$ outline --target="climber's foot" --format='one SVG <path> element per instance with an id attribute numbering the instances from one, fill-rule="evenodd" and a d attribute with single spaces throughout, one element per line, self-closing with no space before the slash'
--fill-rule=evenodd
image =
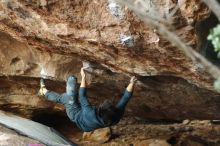
<path id="1" fill-rule="evenodd" d="M 40 81 L 40 86 L 41 88 L 46 86 L 45 85 L 43 78 L 41 78 Z"/>
<path id="2" fill-rule="evenodd" d="M 44 80 L 42 78 L 40 81 L 40 88 L 38 92 L 39 97 L 40 96 L 44 96 L 46 94 L 47 90 L 45 86 Z"/>

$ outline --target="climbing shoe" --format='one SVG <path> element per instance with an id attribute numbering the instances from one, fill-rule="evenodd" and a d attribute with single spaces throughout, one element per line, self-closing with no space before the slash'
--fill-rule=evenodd
<path id="1" fill-rule="evenodd" d="M 41 88 L 46 86 L 45 85 L 45 84 L 43 79 L 41 77 L 40 82 L 40 86 Z"/>
<path id="2" fill-rule="evenodd" d="M 40 88 L 38 92 L 39 97 L 40 96 L 44 96 L 46 94 L 44 94 L 46 89 L 45 84 L 43 79 L 41 79 L 40 82 Z"/>

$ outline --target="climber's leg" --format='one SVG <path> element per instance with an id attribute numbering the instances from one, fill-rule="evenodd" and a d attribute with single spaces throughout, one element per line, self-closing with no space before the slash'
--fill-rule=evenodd
<path id="1" fill-rule="evenodd" d="M 65 104 L 63 100 L 63 97 L 59 94 L 55 92 L 47 90 L 43 79 L 41 79 L 40 82 L 40 89 L 38 94 L 40 95 L 44 95 L 48 100 L 59 103 Z"/>

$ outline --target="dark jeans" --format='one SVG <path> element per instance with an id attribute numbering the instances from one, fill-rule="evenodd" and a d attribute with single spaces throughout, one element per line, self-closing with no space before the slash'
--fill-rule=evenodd
<path id="1" fill-rule="evenodd" d="M 52 91 L 48 91 L 45 96 L 46 96 L 47 99 L 54 102 L 63 104 L 65 106 L 66 112 L 69 118 L 73 121 L 75 121 L 75 117 L 77 113 L 81 110 L 81 108 L 78 103 L 76 99 L 78 98 L 65 94 L 67 93 L 64 93 L 61 95 L 57 93 Z"/>
<path id="2" fill-rule="evenodd" d="M 48 91 L 45 96 L 46 96 L 47 99 L 54 102 L 63 104 L 65 106 L 66 112 L 69 118 L 73 121 L 75 121 L 75 117 L 77 113 L 81 110 L 85 113 L 88 113 L 93 108 L 89 102 L 88 101 L 86 95 L 86 89 L 84 88 L 80 88 L 79 93 L 80 99 L 79 97 L 80 105 L 77 101 L 77 97 L 75 97 L 68 95 L 65 93 L 64 93 L 61 95 L 53 91 Z"/>

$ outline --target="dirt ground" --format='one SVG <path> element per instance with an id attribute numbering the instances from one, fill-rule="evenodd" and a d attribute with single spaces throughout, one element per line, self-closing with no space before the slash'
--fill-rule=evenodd
<path id="1" fill-rule="evenodd" d="M 66 120 L 62 121 L 65 123 L 55 123 L 60 125 L 57 130 L 64 134 L 67 137 L 79 145 L 86 146 L 94 146 L 98 145 L 109 146 L 135 146 L 139 143 L 145 141 L 149 139 L 161 139 L 167 141 L 170 145 L 175 146 L 220 146 L 220 122 L 214 122 L 206 120 L 204 121 L 193 120 L 193 121 L 188 120 L 180 121 L 146 121 L 141 119 L 135 118 L 130 118 L 126 117 L 121 120 L 119 124 L 111 127 L 113 133 L 112 137 L 108 142 L 104 143 L 99 143 L 91 141 L 86 141 L 82 139 L 82 132 L 70 122 Z M 25 146 L 31 143 L 40 143 L 36 141 L 18 134 L 12 130 L 6 128 L 0 125 L 0 146 Z"/>
<path id="2" fill-rule="evenodd" d="M 175 122 L 173 121 L 145 121 L 140 119 L 132 118 L 124 118 L 118 125 L 111 127 L 113 134 L 112 138 L 107 142 L 103 144 L 97 143 L 90 141 L 84 141 L 82 138 L 82 132 L 74 128 L 75 133 L 71 132 L 66 129 L 61 129 L 64 133 L 64 134 L 75 142 L 80 145 L 86 146 L 91 145 L 91 146 L 96 145 L 111 146 L 132 146 L 138 143 L 148 139 L 161 139 L 166 141 L 173 146 L 220 146 L 220 122 L 216 122 L 214 123 L 210 121 L 206 120 L 202 121 L 194 120 L 193 121 L 187 120 Z"/>

